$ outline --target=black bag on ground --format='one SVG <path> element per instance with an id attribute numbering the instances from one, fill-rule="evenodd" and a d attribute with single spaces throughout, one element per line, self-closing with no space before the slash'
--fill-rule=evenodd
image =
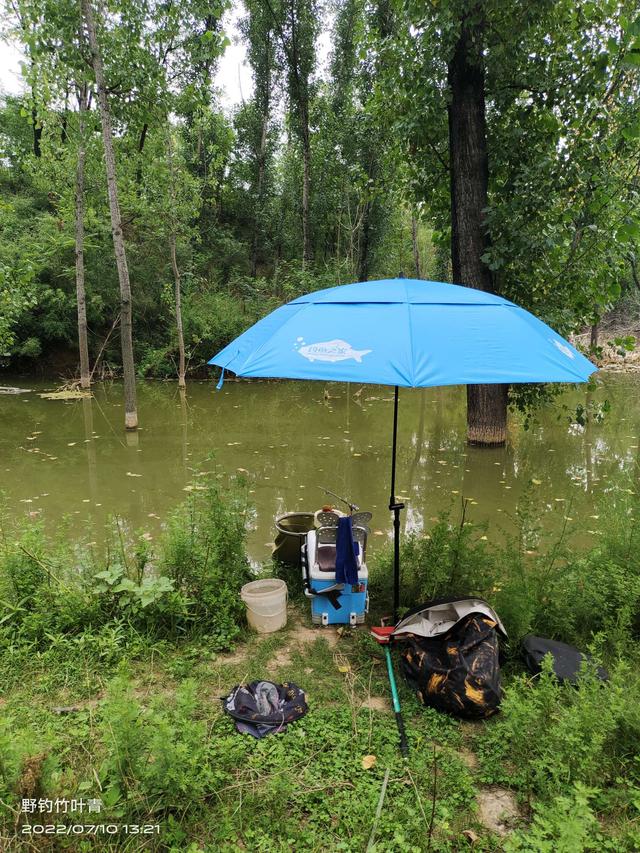
<path id="1" fill-rule="evenodd" d="M 267 735 L 284 731 L 289 723 L 299 719 L 307 713 L 308 708 L 304 691 L 292 682 L 277 684 L 267 681 L 254 681 L 249 684 L 236 686 L 227 697 L 221 699 L 224 711 L 235 719 L 237 732 L 251 734 L 254 738 L 262 738 Z"/>
<path id="2" fill-rule="evenodd" d="M 422 703 L 458 716 L 474 718 L 489 716 L 497 711 L 501 698 L 498 634 L 506 637 L 506 633 L 498 617 L 485 601 L 478 599 L 449 599 L 430 602 L 411 611 L 395 626 L 393 641 L 401 644 L 401 670 Z"/>
<path id="3" fill-rule="evenodd" d="M 539 674 L 542 669 L 542 662 L 546 654 L 551 654 L 553 661 L 553 671 L 560 682 L 576 683 L 584 660 L 592 661 L 592 657 L 588 654 L 581 652 L 576 648 L 562 642 L 532 635 L 526 635 L 522 642 L 525 664 L 532 673 Z M 596 670 L 597 677 L 605 682 L 609 677 L 607 671 L 599 665 Z"/>

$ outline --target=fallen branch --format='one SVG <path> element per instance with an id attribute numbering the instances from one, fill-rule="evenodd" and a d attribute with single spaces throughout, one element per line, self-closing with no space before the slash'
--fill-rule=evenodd
<path id="1" fill-rule="evenodd" d="M 90 374 L 90 383 L 93 379 L 93 376 L 108 342 L 112 334 L 120 320 L 121 315 L 118 313 L 106 337 L 105 338 L 97 356 Z"/>

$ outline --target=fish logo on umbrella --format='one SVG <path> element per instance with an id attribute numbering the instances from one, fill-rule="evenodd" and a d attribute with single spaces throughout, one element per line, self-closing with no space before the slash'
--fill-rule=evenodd
<path id="1" fill-rule="evenodd" d="M 330 341 L 313 343 L 308 345 L 304 344 L 304 339 L 298 337 L 298 344 L 296 348 L 301 355 L 310 361 L 335 362 L 351 359 L 355 360 L 357 363 L 361 363 L 363 357 L 373 351 L 369 349 L 359 350 L 354 349 L 350 344 L 340 339 L 335 339 Z"/>

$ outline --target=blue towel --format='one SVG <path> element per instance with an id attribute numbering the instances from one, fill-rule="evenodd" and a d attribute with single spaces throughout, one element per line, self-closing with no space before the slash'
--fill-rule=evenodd
<path id="1" fill-rule="evenodd" d="M 339 517 L 336 545 L 336 570 L 335 577 L 337 583 L 352 584 L 358 584 L 358 579 L 357 546 L 353 539 L 352 517 L 348 516 Z"/>

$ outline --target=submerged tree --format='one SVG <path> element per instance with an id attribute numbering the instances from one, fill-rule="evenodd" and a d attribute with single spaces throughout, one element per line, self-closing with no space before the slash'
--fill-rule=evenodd
<path id="1" fill-rule="evenodd" d="M 132 331 L 132 306 L 131 291 L 118 194 L 111 116 L 102 59 L 91 0 L 81 0 L 83 18 L 85 23 L 96 83 L 101 121 L 113 242 L 120 289 L 120 323 L 125 412 L 125 429 L 137 430 L 138 422 Z"/>
<path id="2" fill-rule="evenodd" d="M 637 202 L 638 144 L 637 47 L 633 46 L 640 32 L 635 3 L 614 0 L 523 4 L 490 0 L 457 0 L 427 7 L 416 0 L 402 6 L 402 19 L 392 42 L 386 42 L 389 59 L 379 95 L 391 125 L 403 142 L 412 194 L 425 204 L 442 240 L 450 238 L 453 281 L 504 295 L 538 313 L 564 334 L 589 321 L 618 295 L 624 267 L 622 236 Z M 479 443 L 503 444 L 506 434 L 507 388 L 499 385 L 468 388 L 468 438 Z M 521 402 L 529 391 L 512 387 L 509 399 Z"/>
<path id="3" fill-rule="evenodd" d="M 86 389 L 90 387 L 91 381 L 88 341 L 85 280 L 84 246 L 85 192 L 86 126 L 86 115 L 90 107 L 90 90 L 86 81 L 82 81 L 77 87 L 78 112 L 78 132 L 75 199 L 75 267 L 77 310 L 78 338 L 80 365 L 80 386 Z"/>
<path id="4" fill-rule="evenodd" d="M 485 218 L 488 201 L 489 166 L 488 161 L 485 94 L 484 41 L 485 20 L 481 2 L 463 9 L 458 33 L 447 68 L 447 79 L 450 97 L 448 111 L 451 218 L 452 281 L 490 292 L 494 290 L 493 274 L 484 260 L 489 246 L 489 236 Z M 489 445 L 504 444 L 506 438 L 508 385 L 503 384 L 467 386 L 467 419 L 468 439 L 471 443 Z"/>

